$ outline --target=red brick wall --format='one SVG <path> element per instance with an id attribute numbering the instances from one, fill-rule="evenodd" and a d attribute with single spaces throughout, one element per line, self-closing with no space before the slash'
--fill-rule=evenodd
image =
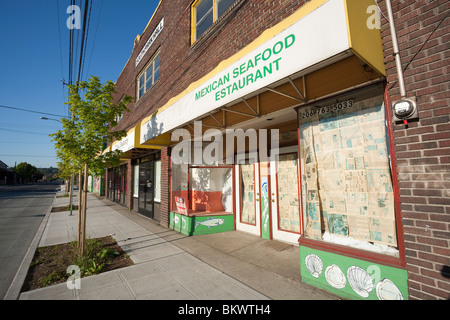
<path id="1" fill-rule="evenodd" d="M 136 97 L 136 87 L 137 77 L 141 73 L 155 53 L 159 50 L 161 60 L 159 81 L 138 101 L 131 103 L 128 107 L 130 111 L 126 113 L 116 128 L 128 130 L 133 127 L 144 118 L 150 115 L 184 90 L 193 82 L 199 79 L 215 68 L 219 63 L 237 52 L 249 44 L 265 30 L 273 26 L 295 12 L 307 1 L 279 0 L 275 1 L 257 0 L 239 0 L 191 46 L 191 5 L 194 1 L 178 0 L 163 0 L 149 25 L 136 44 L 130 57 L 116 83 L 117 87 L 116 101 L 126 94 Z M 164 147 L 161 151 L 162 168 L 161 173 L 162 195 L 160 224 L 165 226 L 169 225 L 170 196 L 170 158 L 168 149 Z M 164 28 L 137 67 L 135 65 L 136 58 L 163 16 L 164 18 Z"/>
<path id="2" fill-rule="evenodd" d="M 126 181 L 126 189 L 127 195 L 126 202 L 126 206 L 129 210 L 133 209 L 133 168 L 131 159 L 130 159 L 126 161 L 127 166 Z"/>
<path id="3" fill-rule="evenodd" d="M 450 2 L 446 0 L 427 1 L 403 0 L 391 0 L 397 32 L 400 54 L 402 61 L 407 97 L 417 97 L 417 102 L 420 113 L 420 120 L 409 123 L 407 129 L 404 124 L 394 125 L 394 132 L 405 247 L 406 260 L 408 272 L 410 299 L 450 299 L 450 125 L 449 121 L 450 107 L 450 66 L 448 62 L 450 57 L 450 14 Z M 382 12 L 382 33 L 390 98 L 393 103 L 400 98 L 391 37 L 384 0 L 378 2 Z"/>
<path id="4" fill-rule="evenodd" d="M 155 14 L 150 24 L 135 46 L 127 64 L 116 82 L 118 87 L 116 99 L 120 99 L 125 94 L 136 97 L 136 82 L 138 74 L 142 71 L 159 48 L 161 60 L 159 81 L 138 101 L 129 105 L 130 112 L 126 113 L 117 127 L 118 130 L 131 128 L 139 121 L 148 116 L 184 90 L 193 82 L 199 79 L 215 68 L 220 62 L 234 54 L 250 43 L 264 31 L 281 21 L 296 11 L 307 1 L 279 0 L 275 1 L 257 0 L 239 0 L 206 32 L 191 46 L 191 5 L 193 1 L 179 0 L 164 0 Z M 158 37 L 137 67 L 135 67 L 135 59 L 160 21 L 164 16 L 164 28 Z"/>

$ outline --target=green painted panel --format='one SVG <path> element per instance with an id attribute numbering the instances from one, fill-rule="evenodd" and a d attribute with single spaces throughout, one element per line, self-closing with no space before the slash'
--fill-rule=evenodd
<path id="1" fill-rule="evenodd" d="M 192 216 L 190 217 L 171 212 L 170 215 L 169 227 L 188 236 L 202 234 L 207 234 L 216 233 L 234 230 L 234 215 L 206 216 Z"/>
<path id="2" fill-rule="evenodd" d="M 260 199 L 261 207 L 261 214 L 262 232 L 261 237 L 265 239 L 270 239 L 270 234 L 269 213 L 269 207 L 270 205 L 268 187 L 268 177 L 266 176 L 261 176 L 261 195 Z"/>
<path id="3" fill-rule="evenodd" d="M 193 235 L 201 234 L 205 234 L 216 233 L 234 230 L 234 215 L 222 215 L 220 216 L 198 216 L 194 217 L 195 219 L 191 225 L 191 231 Z"/>
<path id="4" fill-rule="evenodd" d="M 408 299 L 407 275 L 407 271 L 402 269 L 386 266 L 379 264 L 336 254 L 300 246 L 300 269 L 303 282 L 331 292 L 339 296 L 350 299 L 373 300 L 391 300 Z"/>
<path id="5" fill-rule="evenodd" d="M 174 229 L 176 231 L 180 232 L 181 228 L 181 219 L 180 214 L 175 213 L 171 212 L 170 215 L 170 223 L 169 221 L 170 228 Z"/>
<path id="6" fill-rule="evenodd" d="M 174 219 L 175 213 L 171 212 L 169 214 L 169 228 L 174 229 Z"/>

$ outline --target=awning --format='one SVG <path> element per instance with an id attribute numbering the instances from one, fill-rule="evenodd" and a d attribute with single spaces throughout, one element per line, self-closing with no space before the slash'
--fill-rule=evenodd
<path id="1" fill-rule="evenodd" d="M 119 150 L 123 152 L 120 159 L 129 159 L 133 157 L 133 150 L 140 149 L 160 149 L 160 146 L 146 145 L 141 145 L 140 141 L 141 121 L 136 126 L 128 131 L 126 136 L 120 140 L 113 142 L 109 147 L 111 151 Z"/>
<path id="2" fill-rule="evenodd" d="M 284 95 L 274 84 L 291 86 L 295 89 L 296 97 L 283 93 L 288 97 L 306 102 L 300 86 L 306 87 L 306 81 L 298 75 L 310 73 L 342 61 L 349 65 L 360 59 L 379 77 L 385 76 L 384 61 L 380 30 L 368 28 L 367 22 L 371 15 L 368 11 L 369 7 L 376 4 L 374 0 L 314 0 L 309 2 L 288 18 L 266 31 L 249 45 L 228 59 L 221 62 L 212 72 L 189 86 L 184 92 L 170 100 L 167 104 L 149 117 L 143 118 L 139 140 L 141 145 L 165 146 L 170 144 L 170 132 L 187 125 L 193 121 L 208 116 L 213 119 L 218 127 L 224 127 L 223 121 L 215 116 L 227 106 L 242 104 L 242 109 L 230 108 L 225 111 L 244 114 L 243 116 L 260 116 L 257 110 L 244 99 L 257 92 L 272 91 Z M 323 77 L 331 74 L 322 72 Z M 296 83 L 293 74 L 299 79 Z M 342 68 L 342 63 L 336 69 Z M 352 56 L 357 58 L 352 60 Z"/>

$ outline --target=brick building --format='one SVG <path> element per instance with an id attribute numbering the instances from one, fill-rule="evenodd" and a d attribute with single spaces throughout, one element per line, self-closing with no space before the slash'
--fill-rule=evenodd
<path id="1" fill-rule="evenodd" d="M 450 290 L 450 241 L 450 178 L 450 139 L 449 109 L 450 102 L 449 51 L 450 30 L 449 17 L 450 3 L 446 1 L 392 1 L 392 5 L 407 96 L 416 98 L 419 111 L 419 119 L 411 122 L 406 126 L 402 123 L 394 125 L 393 130 L 394 134 L 406 259 L 407 264 L 410 298 L 419 299 L 448 299 Z M 385 1 L 379 1 L 382 14 L 382 34 L 390 100 L 395 101 L 401 98 L 393 55 L 392 40 L 387 17 Z"/>
<path id="2" fill-rule="evenodd" d="M 117 81 L 117 101 L 126 94 L 136 97 L 117 127 L 128 132 L 127 137 L 110 145 L 107 150 L 123 150 L 123 162 L 120 167 L 107 169 L 106 194 L 109 198 L 187 235 L 235 230 L 298 245 L 300 262 L 299 278 L 306 283 L 351 299 L 446 299 L 449 294 L 449 276 L 448 133 L 448 79 L 445 61 L 448 50 L 447 1 L 391 1 L 397 33 L 392 37 L 386 1 L 359 0 L 265 1 L 261 0 L 161 0 L 142 35 L 136 37 L 133 51 Z M 404 122 L 394 120 L 392 107 L 401 97 L 416 101 L 419 112 Z M 406 97 L 400 95 L 392 38 L 397 39 L 403 63 Z"/>

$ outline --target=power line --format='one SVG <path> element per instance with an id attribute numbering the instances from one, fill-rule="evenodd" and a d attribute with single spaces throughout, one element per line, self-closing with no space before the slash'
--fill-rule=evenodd
<path id="1" fill-rule="evenodd" d="M 99 15 L 96 27 L 94 35 L 94 39 L 92 45 L 91 54 L 89 60 L 87 69 L 87 73 L 89 73 L 90 65 L 91 63 L 94 50 L 96 39 L 99 25 L 102 12 L 103 6 L 103 0 L 102 1 L 101 3 Z"/>
<path id="2" fill-rule="evenodd" d="M 73 54 L 74 34 L 74 28 L 69 28 L 69 84 L 72 85 L 73 83 Z M 75 5 L 75 0 L 71 0 L 70 2 L 71 6 Z"/>
<path id="3" fill-rule="evenodd" d="M 0 128 L 0 130 L 4 131 L 8 131 L 13 132 L 21 133 L 36 134 L 49 135 L 49 133 L 36 132 L 20 130 L 16 130 L 7 128 Z"/>
<path id="4" fill-rule="evenodd" d="M 56 1 L 57 15 L 57 21 L 58 25 L 57 26 L 59 39 L 60 63 L 62 79 L 64 76 L 64 72 L 62 58 L 62 52 L 61 39 L 60 22 L 59 14 L 60 10 L 59 7 L 58 0 L 54 0 Z"/>
<path id="5" fill-rule="evenodd" d="M 83 23 L 82 37 L 81 41 L 80 50 L 80 56 L 79 65 L 78 76 L 78 80 L 77 82 L 79 83 L 81 78 L 81 74 L 83 63 L 84 51 L 86 39 L 87 21 L 88 12 L 89 6 L 89 0 L 85 0 L 84 10 Z"/>
<path id="6" fill-rule="evenodd" d="M 48 113 L 37 111 L 30 110 L 14 107 L 2 105 L 0 105 L 1 108 L 5 108 L 15 110 L 27 112 L 39 114 L 44 115 L 48 115 L 55 116 L 63 118 L 67 118 L 67 116 L 64 116 L 56 114 Z"/>
<path id="7" fill-rule="evenodd" d="M 6 142 L 0 141 L 0 144 L 23 144 L 40 145 L 38 144 L 44 145 L 48 145 L 48 142 L 40 142 L 26 141 L 28 142 L 20 141 L 21 142 L 14 141 L 10 141 Z"/>
<path id="8" fill-rule="evenodd" d="M 30 155 L 6 155 L 0 154 L 1 157 L 29 157 L 46 158 L 57 158 L 57 156 L 46 156 Z"/>
<path id="9" fill-rule="evenodd" d="M 419 49 L 413 56 L 403 69 L 403 72 L 405 72 L 416 57 L 422 50 L 427 43 L 440 26 L 445 19 L 449 16 L 450 12 L 450 11 L 447 11 L 447 12 L 445 15 L 438 23 L 435 27 L 433 31 L 429 34 L 426 40 L 424 41 Z M 395 86 L 398 81 L 397 79 L 391 86 L 389 89 L 391 89 Z"/>
<path id="10" fill-rule="evenodd" d="M 81 80 L 83 79 L 84 67 L 84 66 L 86 62 L 86 55 L 88 42 L 88 38 L 90 25 L 91 16 L 92 8 L 92 0 L 89 0 L 89 11 L 87 7 L 85 10 L 88 11 L 88 15 L 86 29 L 86 37 L 84 43 L 84 50 L 82 50 L 81 54 L 83 55 L 83 59 L 81 65 L 80 64 L 81 76 Z"/>

